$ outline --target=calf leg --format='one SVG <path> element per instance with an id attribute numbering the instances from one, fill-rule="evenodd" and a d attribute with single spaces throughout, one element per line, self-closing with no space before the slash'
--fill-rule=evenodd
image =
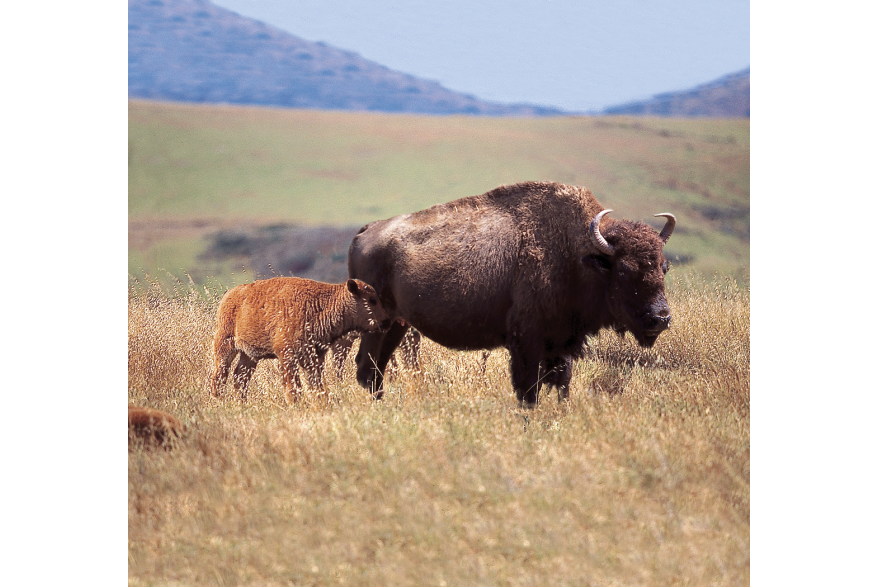
<path id="1" fill-rule="evenodd" d="M 291 406 L 297 403 L 300 396 L 300 392 L 301 382 L 299 376 L 299 368 L 298 361 L 292 356 L 279 357 L 281 364 L 282 383 L 285 389 L 288 403 Z"/>
<path id="2" fill-rule="evenodd" d="M 309 352 L 304 365 L 310 387 L 319 391 L 323 391 L 322 371 L 323 373 L 325 355 L 326 351 L 318 348 L 312 348 Z"/>
<path id="3" fill-rule="evenodd" d="M 233 373 L 233 380 L 235 389 L 239 392 L 242 401 L 246 401 L 247 397 L 247 386 L 256 368 L 257 362 L 250 357 L 244 352 L 240 352 L 238 362 Z"/>
<path id="4" fill-rule="evenodd" d="M 334 341 L 331 345 L 335 370 L 338 379 L 341 380 L 343 376 L 343 367 L 354 341 L 355 341 L 356 337 L 355 333 L 348 333 L 348 334 Z"/>
<path id="5" fill-rule="evenodd" d="M 215 343 L 214 348 L 214 366 L 210 381 L 210 393 L 215 397 L 219 397 L 221 386 L 227 381 L 231 365 L 238 352 L 234 347 L 233 338 L 223 338 L 219 337 Z"/>

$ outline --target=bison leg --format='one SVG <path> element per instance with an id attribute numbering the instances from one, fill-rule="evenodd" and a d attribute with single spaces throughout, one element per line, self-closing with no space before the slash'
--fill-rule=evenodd
<path id="1" fill-rule="evenodd" d="M 414 328 L 410 328 L 404 336 L 399 346 L 399 353 L 403 364 L 414 371 L 419 372 L 419 352 L 422 334 Z"/>
<path id="2" fill-rule="evenodd" d="M 559 402 L 569 397 L 569 389 L 572 373 L 572 358 L 567 356 L 560 357 L 556 357 L 543 361 L 544 367 L 543 371 L 544 375 L 542 379 L 544 384 L 552 386 L 556 388 Z"/>
<path id="3" fill-rule="evenodd" d="M 396 370 L 400 370 L 404 367 L 418 373 L 420 372 L 419 361 L 419 351 L 422 335 L 415 329 L 410 327 L 395 351 L 391 356 L 388 364 L 391 371 Z"/>
<path id="4" fill-rule="evenodd" d="M 400 343 L 406 332 L 408 326 L 399 322 L 394 322 L 386 333 L 364 333 L 361 338 L 360 347 L 356 357 L 357 371 L 357 380 L 361 386 L 371 390 L 375 399 L 381 399 L 383 394 L 383 382 L 385 370 L 391 356 Z"/>
<path id="5" fill-rule="evenodd" d="M 244 352 L 240 352 L 238 362 L 234 370 L 233 377 L 234 388 L 239 392 L 242 401 L 246 401 L 247 395 L 247 386 L 255 370 L 257 362 L 250 357 Z"/>
<path id="6" fill-rule="evenodd" d="M 210 381 L 210 392 L 215 397 L 219 397 L 221 386 L 227 381 L 231 365 L 238 352 L 234 347 L 233 338 L 219 338 L 215 344 L 214 353 L 214 367 Z"/>
<path id="7" fill-rule="evenodd" d="M 483 350 L 482 353 L 479 365 L 480 369 L 480 375 L 484 375 L 486 371 L 487 364 L 491 351 L 489 350 Z"/>
<path id="8" fill-rule="evenodd" d="M 537 349 L 525 343 L 520 337 L 512 340 L 508 346 L 510 357 L 510 366 L 512 383 L 520 406 L 524 408 L 531 409 L 535 407 L 542 382 L 539 377 L 540 373 L 541 356 Z"/>

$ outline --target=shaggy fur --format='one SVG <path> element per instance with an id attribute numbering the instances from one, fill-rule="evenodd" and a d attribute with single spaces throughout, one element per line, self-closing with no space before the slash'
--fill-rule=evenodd
<path id="1" fill-rule="evenodd" d="M 325 353 L 334 342 L 353 331 L 375 331 L 389 326 L 389 321 L 372 287 L 361 281 L 352 278 L 341 284 L 330 284 L 294 277 L 279 277 L 237 286 L 226 292 L 218 308 L 217 330 L 214 339 L 214 368 L 210 382 L 211 392 L 218 397 L 222 384 L 227 380 L 234 357 L 240 356 L 232 376 L 234 385 L 245 401 L 247 385 L 260 359 L 279 358 L 284 385 L 290 403 L 297 401 L 301 385 L 299 369 L 304 369 L 311 387 L 322 389 L 322 370 Z"/>
<path id="2" fill-rule="evenodd" d="M 586 338 L 604 328 L 632 332 L 639 343 L 649 347 L 671 320 L 662 285 L 667 266 L 659 233 L 644 224 L 604 217 L 600 230 L 615 252 L 610 257 L 592 243 L 588 226 L 603 207 L 586 188 L 551 183 L 531 182 L 495 188 L 489 192 L 366 225 L 352 241 L 348 259 L 349 275 L 373 284 L 393 324 L 387 333 L 364 334 L 357 357 L 357 379 L 361 385 L 371 388 L 379 398 L 386 364 L 410 325 L 441 345 L 462 350 L 508 348 L 512 382 L 522 406 L 533 407 L 543 383 L 557 387 L 559 397 L 566 397 L 574 359 L 581 356 Z"/>
<path id="3" fill-rule="evenodd" d="M 128 414 L 129 446 L 135 442 L 141 442 L 147 446 L 156 445 L 171 448 L 176 440 L 180 439 L 185 431 L 184 427 L 176 417 L 162 411 L 154 409 L 129 405 Z"/>

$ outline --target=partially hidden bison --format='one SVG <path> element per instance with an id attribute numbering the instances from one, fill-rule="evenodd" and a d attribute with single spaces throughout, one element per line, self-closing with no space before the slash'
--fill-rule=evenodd
<path id="1" fill-rule="evenodd" d="M 350 245 L 348 261 L 349 276 L 372 284 L 393 324 L 388 331 L 363 334 L 356 360 L 358 382 L 380 398 L 386 364 L 410 325 L 437 343 L 460 351 L 504 347 L 510 352 L 511 380 L 521 406 L 534 407 L 543 383 L 557 388 L 559 400 L 567 397 L 574 359 L 582 357 L 587 337 L 605 328 L 632 333 L 639 344 L 649 348 L 670 324 L 671 314 L 664 292 L 664 276 L 669 267 L 662 250 L 677 224 L 672 213 L 655 214 L 667 220 L 660 233 L 643 223 L 605 217 L 609 213 L 586 188 L 543 182 L 530 182 L 500 187 L 481 195 L 463 198 L 413 213 L 371 223 L 361 228 Z"/>
<path id="2" fill-rule="evenodd" d="M 140 443 L 146 446 L 161 446 L 165 448 L 171 448 L 183 435 L 185 428 L 175 416 L 159 410 L 128 404 L 128 417 L 129 447 L 135 443 Z"/>
<path id="3" fill-rule="evenodd" d="M 283 382 L 290 403 L 297 401 L 301 384 L 299 369 L 304 369 L 311 387 L 321 389 L 324 355 L 333 343 L 353 331 L 373 332 L 390 327 L 390 322 L 373 288 L 363 281 L 352 279 L 340 284 L 331 284 L 295 277 L 278 277 L 233 287 L 223 297 L 218 307 L 217 328 L 214 338 L 214 366 L 210 382 L 211 393 L 217 397 L 228 377 L 234 357 L 240 356 L 231 378 L 242 399 L 246 400 L 247 386 L 260 359 L 279 358 Z"/>

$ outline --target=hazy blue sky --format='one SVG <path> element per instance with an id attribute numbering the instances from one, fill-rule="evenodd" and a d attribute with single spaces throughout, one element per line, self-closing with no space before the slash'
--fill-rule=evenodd
<path id="1" fill-rule="evenodd" d="M 273 25 L 309 41 L 320 41 L 354 52 L 395 70 L 438 81 L 447 88 L 491 101 L 532 103 L 579 111 L 597 110 L 621 103 L 648 98 L 657 93 L 687 89 L 750 66 L 749 0 L 621 0 L 613 2 L 586 0 L 404 0 L 393 2 L 375 2 L 364 0 L 212 0 L 215 4 Z"/>

